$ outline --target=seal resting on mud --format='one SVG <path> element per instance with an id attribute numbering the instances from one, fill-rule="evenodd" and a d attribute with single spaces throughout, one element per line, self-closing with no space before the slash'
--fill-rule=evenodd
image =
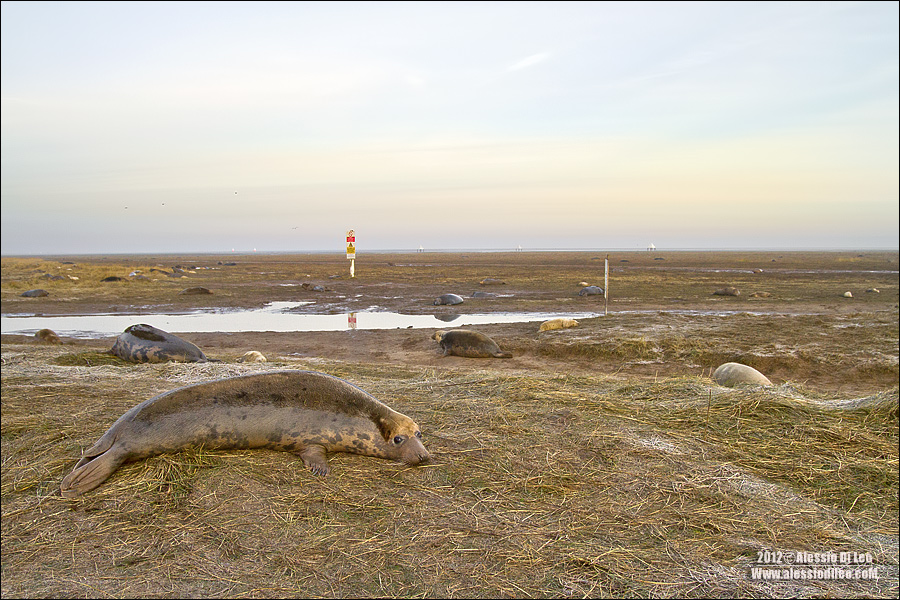
<path id="1" fill-rule="evenodd" d="M 434 300 L 433 305 L 453 305 L 460 304 L 464 302 L 463 298 L 461 296 L 454 294 L 444 294 Z"/>
<path id="2" fill-rule="evenodd" d="M 414 466 L 430 458 L 422 443 L 419 426 L 410 418 L 393 410 L 356 386 L 334 376 L 312 371 L 290 370 L 247 375 L 191 385 L 166 392 L 139 404 L 121 416 L 93 446 L 87 450 L 61 484 L 61 496 L 71 498 L 96 488 L 125 462 L 202 445 L 205 449 L 266 448 L 297 453 L 315 475 L 326 475 L 329 471 L 325 453 L 344 452 L 395 460 Z"/>
<path id="3" fill-rule="evenodd" d="M 209 360 L 197 346 L 174 335 L 146 324 L 137 324 L 129 327 L 119 335 L 110 352 L 126 361 L 138 363 L 154 363 L 171 361 L 178 362 L 208 362 Z"/>
<path id="4" fill-rule="evenodd" d="M 62 344 L 62 340 L 60 338 L 55 332 L 50 329 L 39 329 L 35 334 L 35 337 L 38 342 L 52 344 Z"/>
<path id="5" fill-rule="evenodd" d="M 722 288 L 714 290 L 713 295 L 729 296 L 740 296 L 740 291 L 736 288 L 732 286 L 727 286 Z"/>
<path id="6" fill-rule="evenodd" d="M 178 294 L 183 295 L 210 295 L 214 293 L 207 288 L 199 286 L 184 289 Z"/>
<path id="7" fill-rule="evenodd" d="M 579 292 L 579 296 L 594 295 L 603 295 L 604 291 L 602 287 L 596 286 L 591 286 L 593 285 L 582 288 Z"/>
<path id="8" fill-rule="evenodd" d="M 479 332 L 461 329 L 447 331 L 439 330 L 433 334 L 432 339 L 438 341 L 443 352 L 443 356 L 451 355 L 474 358 L 512 358 L 512 354 L 503 352 L 491 338 Z"/>
<path id="9" fill-rule="evenodd" d="M 543 322 L 539 328 L 539 332 L 560 329 L 569 328 L 578 326 L 578 322 L 574 319 L 568 318 L 556 318 Z"/>
<path id="10" fill-rule="evenodd" d="M 721 364 L 713 373 L 712 377 L 719 385 L 727 387 L 734 387 L 740 384 L 750 384 L 768 386 L 774 385 L 767 377 L 757 370 L 749 366 L 743 364 L 732 362 Z"/>
<path id="11" fill-rule="evenodd" d="M 31 289 L 33 290 L 28 290 L 20 294 L 21 297 L 44 297 L 49 296 L 49 292 L 45 290 L 41 289 Z"/>

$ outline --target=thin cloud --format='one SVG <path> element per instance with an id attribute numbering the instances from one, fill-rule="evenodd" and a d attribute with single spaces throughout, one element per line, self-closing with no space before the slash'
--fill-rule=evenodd
<path id="1" fill-rule="evenodd" d="M 550 57 L 550 53 L 539 53 L 527 57 L 524 59 L 508 67 L 506 71 L 515 71 L 530 67 L 545 61 Z"/>

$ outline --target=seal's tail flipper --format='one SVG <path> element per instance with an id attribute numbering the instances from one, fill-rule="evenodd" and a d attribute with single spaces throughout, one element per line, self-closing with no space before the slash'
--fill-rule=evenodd
<path id="1" fill-rule="evenodd" d="M 66 498 L 72 498 L 95 488 L 108 478 L 121 464 L 125 458 L 121 452 L 110 451 L 113 439 L 105 436 L 86 452 L 73 469 L 62 481 L 60 491 L 62 496 Z"/>
<path id="2" fill-rule="evenodd" d="M 496 358 L 511 358 L 514 356 L 510 353 L 500 351 L 502 352 L 495 353 L 493 356 Z"/>

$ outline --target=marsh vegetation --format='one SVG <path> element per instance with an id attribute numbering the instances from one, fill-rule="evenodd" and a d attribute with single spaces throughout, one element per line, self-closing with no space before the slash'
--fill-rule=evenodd
<path id="1" fill-rule="evenodd" d="M 106 354 L 112 339 L 64 340 L 62 345 L 41 344 L 26 336 L 2 336 L 2 596 L 324 597 L 681 597 L 896 596 L 898 553 L 898 253 L 683 253 L 611 255 L 609 316 L 580 320 L 577 328 L 540 332 L 534 322 L 480 327 L 515 357 L 503 360 L 441 357 L 430 330 L 407 330 L 183 335 L 221 363 L 133 365 Z M 403 312 L 513 310 L 566 312 L 602 306 L 602 299 L 577 297 L 579 281 L 602 285 L 603 255 L 588 253 L 357 255 L 357 278 L 349 279 L 342 256 L 3 258 L 3 314 L 247 307 L 278 300 L 314 300 L 303 310 L 345 312 L 363 304 Z M 312 476 L 296 455 L 266 450 L 209 452 L 201 448 L 127 464 L 96 490 L 70 501 L 59 497 L 59 482 L 81 455 L 123 412 L 149 397 L 190 383 L 282 368 L 309 368 L 345 378 L 421 424 L 433 461 L 417 468 L 353 455 L 333 455 L 328 478 Z M 760 550 L 873 553 L 880 580 L 763 582 L 748 576 Z M 751 364 L 775 382 L 770 388 L 721 388 L 708 377 L 712 369 L 727 360 Z M 503 279 L 502 297 L 471 299 L 484 277 Z M 459 292 L 467 301 L 457 307 L 433 307 L 434 296 Z M 238 363 L 236 358 L 251 348 L 267 355 L 267 363 Z M 128 276 L 136 268 L 153 278 L 100 283 L 108 275 Z M 44 298 L 21 298 L 18 293 L 40 286 L 51 293 Z M 737 298 L 711 295 L 726 284 L 743 290 Z M 191 286 L 208 287 L 213 295 L 178 295 Z M 184 279 L 159 274 L 177 265 L 188 271 Z M 321 293 L 304 287 L 304 282 L 324 285 Z M 42 279 L 46 273 L 79 278 Z"/>

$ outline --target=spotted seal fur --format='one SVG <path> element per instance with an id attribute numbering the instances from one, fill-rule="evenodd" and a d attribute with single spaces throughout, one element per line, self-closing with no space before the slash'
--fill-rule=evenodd
<path id="1" fill-rule="evenodd" d="M 329 471 L 325 453 L 344 452 L 400 461 L 410 465 L 417 465 L 429 459 L 429 454 L 422 443 L 420 428 L 412 419 L 390 408 L 359 388 L 337 377 L 314 371 L 290 370 L 240 376 L 191 385 L 166 392 L 139 404 L 123 414 L 92 447 L 84 452 L 72 471 L 63 479 L 60 490 L 63 497 L 72 498 L 96 488 L 123 463 L 200 446 L 210 450 L 234 448 L 266 448 L 296 453 L 315 475 L 326 475 Z"/>

